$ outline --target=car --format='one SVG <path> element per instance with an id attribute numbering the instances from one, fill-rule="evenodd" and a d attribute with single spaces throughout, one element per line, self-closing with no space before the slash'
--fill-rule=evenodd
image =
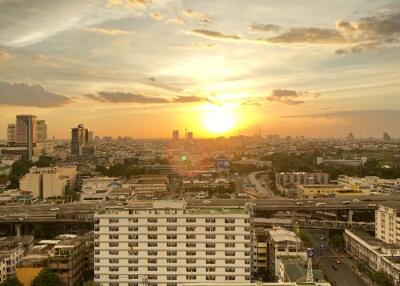
<path id="1" fill-rule="evenodd" d="M 300 201 L 296 202 L 296 205 L 303 205 L 304 203 Z"/>
<path id="2" fill-rule="evenodd" d="M 357 203 L 361 201 L 358 199 L 353 199 L 353 203 Z"/>
<path id="3" fill-rule="evenodd" d="M 370 207 L 376 207 L 377 205 L 373 203 L 367 205 Z"/>
<path id="4" fill-rule="evenodd" d="M 50 211 L 59 211 L 59 208 L 55 207 L 57 208 L 51 208 Z"/>
<path id="5" fill-rule="evenodd" d="M 319 207 L 319 206 L 323 206 L 327 204 L 326 203 L 320 202 L 315 204 L 315 205 Z"/>
<path id="6" fill-rule="evenodd" d="M 307 201 L 308 204 L 309 202 L 309 204 L 314 202 L 312 201 Z"/>
<path id="7" fill-rule="evenodd" d="M 342 204 L 346 204 L 344 205 L 349 204 L 352 202 L 348 201 L 343 201 Z"/>
<path id="8" fill-rule="evenodd" d="M 338 266 L 336 265 L 332 265 L 332 269 L 337 270 L 338 270 Z"/>
<path id="9" fill-rule="evenodd" d="M 338 259 L 336 259 L 335 262 L 337 264 L 341 264 L 341 261 Z"/>

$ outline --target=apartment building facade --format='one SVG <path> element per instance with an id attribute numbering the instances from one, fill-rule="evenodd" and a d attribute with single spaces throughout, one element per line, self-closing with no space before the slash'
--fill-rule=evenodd
<path id="1" fill-rule="evenodd" d="M 378 239 L 387 243 L 400 243 L 400 210 L 397 206 L 393 206 L 389 203 L 384 203 L 386 204 L 381 204 L 375 212 L 375 237 Z"/>
<path id="2" fill-rule="evenodd" d="M 245 208 L 201 208 L 186 207 L 183 201 L 154 201 L 149 205 L 123 208 L 119 207 L 110 207 L 95 213 L 95 248 L 94 252 L 95 276 L 95 281 L 98 285 L 109 286 L 136 286 L 145 282 L 150 286 L 174 286 L 184 283 L 249 283 L 252 278 L 252 268 L 253 255 L 251 213 Z"/>

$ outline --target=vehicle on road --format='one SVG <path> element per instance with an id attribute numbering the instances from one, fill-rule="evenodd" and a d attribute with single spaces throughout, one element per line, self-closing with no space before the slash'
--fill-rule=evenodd
<path id="1" fill-rule="evenodd" d="M 319 207 L 322 206 L 326 205 L 326 203 L 321 202 L 314 204 Z"/>
<path id="2" fill-rule="evenodd" d="M 303 205 L 304 203 L 300 201 L 296 202 L 296 205 Z"/>
<path id="3" fill-rule="evenodd" d="M 377 205 L 373 203 L 367 205 L 370 207 L 376 207 Z"/>
<path id="4" fill-rule="evenodd" d="M 341 203 L 346 205 L 352 203 L 349 201 L 344 201 Z"/>
<path id="5" fill-rule="evenodd" d="M 59 211 L 59 208 L 51 208 L 50 211 Z"/>

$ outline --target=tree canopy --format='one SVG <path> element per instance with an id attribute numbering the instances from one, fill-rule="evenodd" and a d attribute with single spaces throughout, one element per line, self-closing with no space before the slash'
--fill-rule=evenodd
<path id="1" fill-rule="evenodd" d="M 48 269 L 43 269 L 39 274 L 32 282 L 31 286 L 61 286 L 63 285 L 60 279 L 57 274 L 53 272 Z"/>
<path id="2" fill-rule="evenodd" d="M 9 278 L 2 283 L 1 282 L 0 286 L 23 286 L 22 284 L 17 278 L 13 277 L 11 278 Z"/>

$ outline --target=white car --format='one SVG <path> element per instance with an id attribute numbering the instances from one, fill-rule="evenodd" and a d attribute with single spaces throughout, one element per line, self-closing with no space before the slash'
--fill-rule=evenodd
<path id="1" fill-rule="evenodd" d="M 320 202 L 315 204 L 317 205 L 315 206 L 319 206 L 317 207 L 322 206 L 326 205 L 326 203 Z"/>
<path id="2" fill-rule="evenodd" d="M 59 211 L 59 208 L 51 208 L 50 211 Z"/>

